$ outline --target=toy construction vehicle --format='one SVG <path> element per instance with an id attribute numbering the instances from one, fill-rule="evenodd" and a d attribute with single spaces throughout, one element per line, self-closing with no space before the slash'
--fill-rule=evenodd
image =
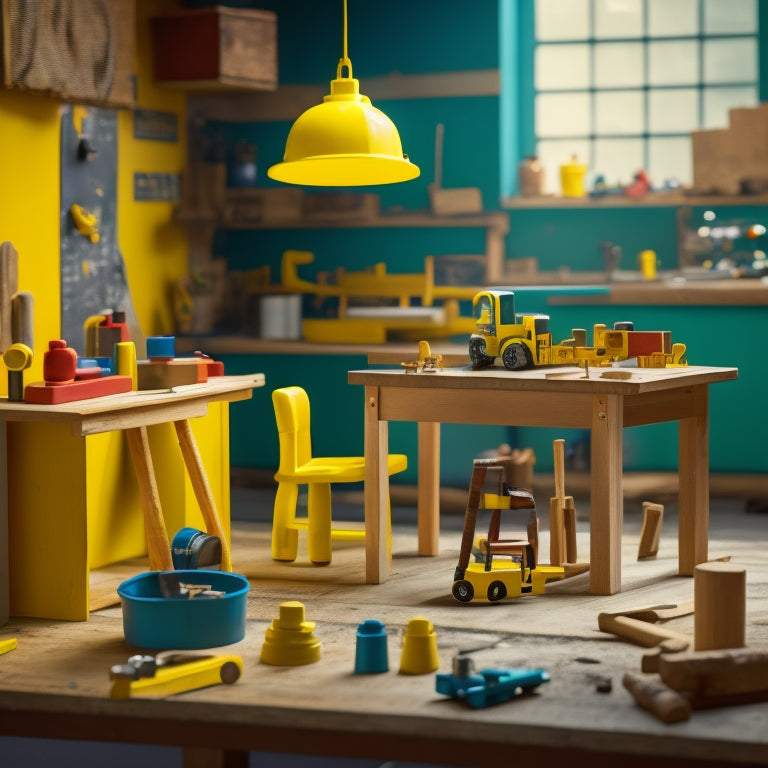
<path id="1" fill-rule="evenodd" d="M 637 358 L 639 365 L 646 367 L 686 366 L 684 344 L 672 344 L 670 331 L 635 331 L 632 322 L 617 322 L 612 330 L 601 324 L 594 325 L 593 346 L 587 346 L 586 330 L 574 328 L 571 338 L 554 345 L 549 327 L 549 316 L 544 314 L 522 314 L 515 311 L 514 293 L 510 291 L 488 290 L 477 293 L 473 300 L 473 313 L 475 320 L 475 331 L 469 340 L 469 358 L 474 369 L 492 366 L 496 358 L 500 358 L 505 368 L 512 370 L 552 365 L 609 365 L 614 362 Z"/>
<path id="2" fill-rule="evenodd" d="M 505 458 L 475 459 L 472 474 L 459 559 L 454 575 L 452 594 L 459 602 L 481 601 L 496 602 L 508 597 L 515 598 L 525 594 L 542 594 L 547 581 L 565 579 L 565 570 L 562 566 L 538 565 L 538 523 L 533 495 L 528 489 L 511 487 L 504 481 Z M 526 510 L 528 514 L 525 536 L 504 539 L 499 536 L 502 510 Z M 474 540 L 479 508 L 492 510 L 487 536 Z M 476 557 L 475 562 L 469 563 L 474 550 Z"/>

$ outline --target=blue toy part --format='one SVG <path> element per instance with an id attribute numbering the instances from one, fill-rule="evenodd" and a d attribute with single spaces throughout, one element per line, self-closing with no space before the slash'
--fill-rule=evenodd
<path id="1" fill-rule="evenodd" d="M 222 561 L 222 551 L 221 542 L 218 537 L 210 535 L 192 527 L 184 527 L 174 537 L 171 544 L 171 552 L 174 569 L 185 570 L 193 569 L 220 570 Z"/>
<path id="2" fill-rule="evenodd" d="M 173 359 L 175 356 L 175 336 L 152 336 L 146 338 L 146 351 L 148 359 Z"/>
<path id="3" fill-rule="evenodd" d="M 388 671 L 387 634 L 383 623 L 374 619 L 368 619 L 358 626 L 356 638 L 355 674 L 376 674 Z"/>
<path id="4" fill-rule="evenodd" d="M 549 673 L 544 669 L 514 668 L 506 670 L 498 669 L 481 670 L 477 675 L 458 675 L 451 673 L 438 673 L 436 677 L 436 691 L 444 695 L 464 700 L 471 708 L 482 708 L 504 702 L 531 692 L 542 683 L 549 681 Z"/>

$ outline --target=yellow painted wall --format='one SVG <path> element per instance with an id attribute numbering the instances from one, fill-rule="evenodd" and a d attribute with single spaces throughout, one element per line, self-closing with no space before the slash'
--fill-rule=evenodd
<path id="1" fill-rule="evenodd" d="M 135 65 L 138 108 L 175 112 L 179 117 L 179 141 L 175 143 L 133 139 L 133 115 L 131 110 L 118 110 L 118 186 L 117 229 L 118 245 L 124 258 L 137 317 L 145 336 L 174 333 L 171 293 L 173 282 L 188 270 L 188 240 L 183 226 L 172 221 L 173 203 L 133 201 L 133 172 L 182 173 L 186 157 L 185 94 L 181 91 L 157 87 L 153 82 L 149 17 L 180 5 L 172 0 L 140 0 L 137 5 Z M 35 304 L 35 360 L 25 376 L 25 382 L 42 379 L 42 354 L 49 340 L 60 335 L 59 233 L 60 229 L 60 102 L 52 98 L 0 89 L 0 241 L 10 240 L 19 252 L 19 289 L 33 292 Z M 6 368 L 0 361 L 0 394 L 7 394 Z"/>

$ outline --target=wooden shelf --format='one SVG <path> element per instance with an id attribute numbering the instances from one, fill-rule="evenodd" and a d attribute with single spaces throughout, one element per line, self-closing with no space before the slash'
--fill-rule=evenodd
<path id="1" fill-rule="evenodd" d="M 507 197 L 502 199 L 501 206 L 505 209 L 534 209 L 585 208 L 590 209 L 701 206 L 709 207 L 720 206 L 737 206 L 768 205 L 768 195 L 749 195 L 737 196 L 715 195 L 696 195 L 677 192 L 658 192 L 649 194 L 645 198 L 636 199 L 617 194 L 596 198 L 591 197 L 567 198 L 553 195 L 536 197 Z"/>

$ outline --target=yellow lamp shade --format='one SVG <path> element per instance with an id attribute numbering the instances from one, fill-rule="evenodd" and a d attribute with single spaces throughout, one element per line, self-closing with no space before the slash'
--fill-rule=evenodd
<path id="1" fill-rule="evenodd" d="M 268 176 L 275 180 L 293 184 L 316 186 L 354 186 L 387 184 L 408 181 L 419 176 L 420 171 L 403 153 L 401 141 L 394 123 L 382 112 L 373 106 L 368 97 L 359 93 L 359 83 L 354 77 L 339 77 L 331 82 L 331 93 L 325 96 L 322 104 L 310 108 L 296 120 L 288 135 L 283 161 L 268 168 Z"/>

